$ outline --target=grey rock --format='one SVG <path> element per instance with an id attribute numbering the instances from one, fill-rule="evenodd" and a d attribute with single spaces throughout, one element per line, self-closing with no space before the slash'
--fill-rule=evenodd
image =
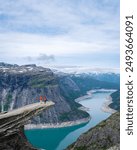
<path id="1" fill-rule="evenodd" d="M 36 150 L 36 149 L 32 147 L 30 143 L 29 144 L 24 134 L 24 126 L 29 119 L 35 115 L 36 115 L 45 109 L 49 108 L 50 106 L 54 105 L 54 103 L 50 101 L 49 102 L 43 103 L 38 103 L 32 104 L 16 109 L 13 110 L 5 113 L 0 114 L 0 149 L 3 150 Z"/>
<path id="2" fill-rule="evenodd" d="M 107 120 L 103 121 L 93 128 L 92 128 L 88 131 L 80 136 L 77 141 L 68 147 L 67 150 L 106 150 L 110 148 L 115 149 L 115 148 L 117 149 L 120 142 L 120 116 L 119 112 L 116 112 L 116 113 L 110 116 Z"/>

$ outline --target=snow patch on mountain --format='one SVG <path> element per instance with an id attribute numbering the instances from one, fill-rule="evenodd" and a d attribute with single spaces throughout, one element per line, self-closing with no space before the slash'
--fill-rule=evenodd
<path id="1" fill-rule="evenodd" d="M 95 74 L 97 74 L 104 73 L 102 74 L 107 73 L 111 73 L 109 74 L 114 73 L 119 74 L 119 68 L 97 68 L 82 66 L 57 66 L 53 67 L 55 66 L 50 66 L 50 68 L 51 68 L 53 72 L 58 74 L 59 73 L 77 74 L 84 74 L 82 73 L 88 74 L 92 74 L 90 73 Z"/>

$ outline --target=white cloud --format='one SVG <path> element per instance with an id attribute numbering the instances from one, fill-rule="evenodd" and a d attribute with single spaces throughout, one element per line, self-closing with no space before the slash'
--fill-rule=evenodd
<path id="1" fill-rule="evenodd" d="M 90 53 L 95 52 L 99 53 L 100 51 L 104 50 L 104 54 L 105 53 L 112 51 L 113 53 L 113 49 L 119 48 L 116 42 L 116 41 L 110 43 L 110 42 L 105 40 L 103 41 L 96 41 L 98 42 L 92 41 L 94 42 L 86 41 L 82 41 L 70 39 L 70 37 L 63 36 L 59 36 L 53 37 L 29 34 L 10 33 L 6 33 L 4 34 L 0 34 L 0 39 L 1 43 L 0 45 L 1 49 L 5 51 L 5 54 L 11 56 L 11 55 L 16 56 L 14 55 L 25 56 L 35 56 L 39 54 L 40 53 L 45 53 L 49 55 L 50 54 L 59 55 L 83 53 Z M 111 46 L 111 50 L 110 48 Z"/>
<path id="2" fill-rule="evenodd" d="M 70 0 L 28 0 L 1 0 L 0 3 L 0 52 L 4 52 L 0 58 L 4 57 L 8 58 L 15 57 L 23 57 L 30 56 L 35 57 L 42 53 L 49 55 L 64 55 L 84 53 L 94 54 L 94 53 L 98 54 L 101 52 L 108 53 L 119 53 L 119 1 L 109 0 L 76 0 L 78 1 Z"/>

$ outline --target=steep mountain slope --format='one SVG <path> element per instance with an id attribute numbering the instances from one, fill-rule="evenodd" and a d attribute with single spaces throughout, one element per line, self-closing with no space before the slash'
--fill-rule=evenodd
<path id="1" fill-rule="evenodd" d="M 95 79 L 91 76 L 82 76 L 84 75 L 77 76 L 73 76 L 75 75 L 71 76 L 71 79 L 78 85 L 81 90 L 82 93 L 86 93 L 86 91 L 93 89 L 103 89 L 101 88 L 108 89 L 119 89 L 119 83 L 115 83 L 106 81 L 102 81 Z"/>
<path id="2" fill-rule="evenodd" d="M 76 104 L 73 100 L 73 108 L 71 108 L 72 104 L 65 96 L 66 94 L 62 95 L 63 92 L 61 92 L 60 83 L 58 77 L 49 69 L 41 67 L 37 67 L 36 65 L 26 65 L 22 66 L 5 64 L 1 63 L 0 70 L 0 104 L 1 110 L 5 110 L 5 111 L 13 109 L 24 106 L 25 105 L 33 103 L 38 102 L 38 98 L 41 96 L 46 96 L 48 100 L 52 100 L 55 104 L 55 106 L 50 109 L 46 111 L 43 111 L 43 113 L 33 119 L 32 122 L 37 124 L 38 123 L 53 123 L 65 121 L 71 121 L 87 117 L 90 116 L 85 112 L 78 110 L 77 102 Z M 71 83 L 70 81 L 69 86 L 71 86 L 71 90 L 75 89 L 75 84 L 74 86 L 72 81 Z M 69 91 L 70 90 L 66 88 L 62 90 L 68 93 Z"/>
<path id="3" fill-rule="evenodd" d="M 109 107 L 118 111 L 120 111 L 120 90 L 117 91 L 111 94 L 112 100 L 112 102 L 109 106 Z"/>
<path id="4" fill-rule="evenodd" d="M 92 72 L 94 73 L 87 73 L 79 74 L 79 76 L 89 77 L 89 76 L 93 78 L 94 79 L 101 81 L 104 81 L 113 83 L 120 84 L 120 74 L 119 73 L 107 72 L 104 73 L 100 72 L 96 73 Z"/>
<path id="5" fill-rule="evenodd" d="M 120 116 L 119 112 L 116 113 L 110 116 L 107 120 L 103 121 L 96 126 L 80 136 L 76 142 L 68 147 L 67 150 L 105 150 L 109 149 L 109 148 L 113 150 L 113 149 L 117 149 L 119 150 L 120 136 Z"/>
<path id="6" fill-rule="evenodd" d="M 96 80 L 108 82 L 115 83 L 119 85 L 120 85 L 120 78 L 119 69 L 105 68 L 94 68 L 90 67 L 78 66 L 68 66 L 65 67 L 61 66 L 63 67 L 52 68 L 53 72 L 59 75 L 61 74 L 64 75 L 62 74 L 67 74 L 73 77 L 88 78 L 86 77 L 90 78 L 89 77 Z"/>

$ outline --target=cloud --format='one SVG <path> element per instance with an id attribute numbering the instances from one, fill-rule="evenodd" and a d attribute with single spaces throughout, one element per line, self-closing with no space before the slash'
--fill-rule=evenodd
<path id="1" fill-rule="evenodd" d="M 54 61 L 52 60 L 54 60 L 54 55 L 49 55 L 49 56 L 45 54 L 40 54 L 40 55 L 37 59 L 41 61 L 50 60 Z"/>
<path id="2" fill-rule="evenodd" d="M 47 56 L 54 55 L 64 55 L 83 54 L 85 53 L 91 55 L 98 55 L 102 52 L 108 54 L 119 53 L 119 0 L 82 0 L 45 0 L 8 0 L 0 0 L 0 52 L 4 50 L 4 54 L 0 58 L 6 59 L 10 58 L 19 57 L 18 58 L 31 56 L 36 58 L 40 54 L 47 54 Z"/>
<path id="3" fill-rule="evenodd" d="M 37 62 L 35 61 L 40 62 L 45 62 L 43 63 L 47 62 L 45 63 L 49 62 L 47 63 L 54 61 L 55 59 L 54 55 L 40 54 L 38 54 L 40 55 L 36 57 L 28 56 L 23 59 L 25 59 L 30 62 Z"/>
<path id="4" fill-rule="evenodd" d="M 110 29 L 114 31 L 118 30 L 119 22 L 118 24 L 119 14 L 119 6 L 115 6 L 119 4 L 119 0 L 114 1 L 110 0 L 102 0 L 101 2 L 97 0 L 87 0 L 86 2 L 82 0 L 77 0 L 77 3 L 73 0 L 66 0 L 62 2 L 61 0 L 52 0 L 54 1 L 46 0 L 41 0 L 40 2 L 37 0 L 18 0 L 20 1 L 12 0 L 6 0 L 8 1 L 1 0 L 0 11 L 1 9 L 0 15 L 3 19 L 2 18 L 1 29 L 16 32 L 20 32 L 31 33 L 51 35 L 51 36 L 58 35 L 67 35 L 72 38 L 76 40 L 87 40 L 91 39 L 98 37 L 98 33 L 104 33 L 104 30 L 109 30 Z M 109 34 L 103 34 L 107 37 Z M 109 36 L 113 36 L 111 33 Z M 93 33 L 96 31 L 96 34 Z"/>
<path id="5" fill-rule="evenodd" d="M 74 40 L 69 37 L 63 36 L 55 36 L 53 37 L 36 35 L 32 34 L 26 34 L 22 33 L 21 35 L 18 33 L 15 34 L 11 33 L 5 33 L 1 34 L 0 35 L 0 39 L 1 43 L 0 46 L 3 51 L 5 51 L 5 55 L 6 57 L 10 56 L 14 56 L 17 55 L 18 57 L 25 56 L 31 56 L 35 57 L 40 54 L 38 53 L 45 53 L 48 55 L 67 55 L 71 54 L 71 55 L 75 54 L 92 53 L 98 53 L 102 52 L 107 53 L 117 53 L 119 49 L 119 46 L 116 40 L 111 41 L 111 39 L 105 40 L 107 39 L 101 40 L 97 40 L 93 39 L 93 41 L 84 41 Z"/>

